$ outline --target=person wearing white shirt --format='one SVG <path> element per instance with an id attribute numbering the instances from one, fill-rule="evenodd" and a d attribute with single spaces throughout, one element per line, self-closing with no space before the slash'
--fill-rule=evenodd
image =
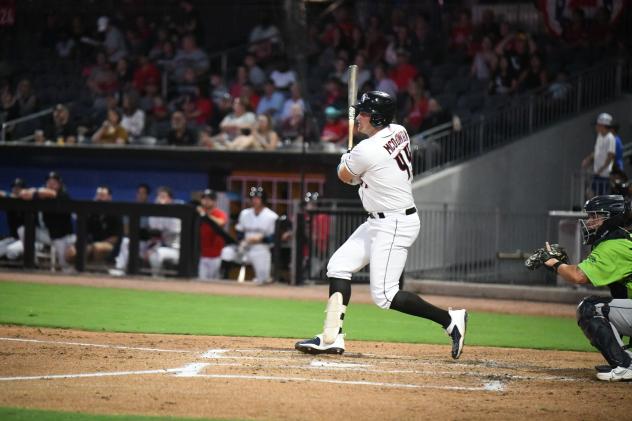
<path id="1" fill-rule="evenodd" d="M 591 188 L 593 196 L 596 196 L 609 194 L 610 186 L 610 176 L 615 158 L 616 144 L 616 140 L 610 130 L 613 123 L 613 117 L 607 113 L 600 113 L 596 121 L 595 128 L 597 136 L 594 149 L 582 162 L 582 168 L 588 168 L 592 162 L 593 168 L 593 175 Z"/>

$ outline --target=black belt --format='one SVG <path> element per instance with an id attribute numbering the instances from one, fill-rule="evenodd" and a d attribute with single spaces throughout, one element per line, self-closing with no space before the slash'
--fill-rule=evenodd
<path id="1" fill-rule="evenodd" d="M 386 216 L 384 212 L 370 212 L 369 215 L 370 218 L 376 218 L 376 216 L 381 219 L 384 219 Z M 410 215 L 417 212 L 416 207 L 412 207 L 405 210 L 405 215 Z M 392 212 L 388 212 L 386 213 L 390 213 Z"/>

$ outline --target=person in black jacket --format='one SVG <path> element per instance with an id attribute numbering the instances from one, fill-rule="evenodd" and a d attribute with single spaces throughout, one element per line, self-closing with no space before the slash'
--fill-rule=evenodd
<path id="1" fill-rule="evenodd" d="M 92 214 L 88 216 L 86 224 L 87 241 L 86 248 L 86 260 L 98 262 L 112 260 L 112 254 L 115 247 L 122 237 L 123 229 L 123 222 L 122 217 L 116 215 L 100 214 Z M 97 202 L 112 202 L 112 190 L 107 186 L 99 186 L 96 190 L 94 200 Z M 73 262 L 76 256 L 76 249 L 74 244 L 67 249 L 66 258 L 69 262 Z"/>
<path id="2" fill-rule="evenodd" d="M 0 241 L 0 258 L 6 256 L 9 260 L 14 260 L 20 257 L 23 253 L 23 243 L 19 238 L 18 228 L 24 224 L 24 214 L 20 211 L 7 211 L 6 214 L 9 231 L 9 236 L 1 240 Z M 11 191 L 7 194 L 0 192 L 0 196 L 14 198 L 19 198 L 21 191 L 27 186 L 22 178 L 16 178 L 11 185 Z"/>
<path id="3" fill-rule="evenodd" d="M 55 249 L 58 263 L 63 271 L 67 272 L 72 270 L 66 259 L 66 251 L 75 241 L 75 236 L 73 232 L 73 228 L 72 217 L 70 213 L 48 212 L 43 212 L 42 215 L 43 226 L 38 226 L 36 230 L 36 240 L 45 244 L 51 244 Z M 71 200 L 60 175 L 56 171 L 51 171 L 46 178 L 46 183 L 44 187 L 27 189 L 22 190 L 20 197 L 25 200 L 48 200 L 63 201 Z M 23 233 L 20 238 L 23 240 Z M 19 229 L 23 231 L 23 227 Z"/>

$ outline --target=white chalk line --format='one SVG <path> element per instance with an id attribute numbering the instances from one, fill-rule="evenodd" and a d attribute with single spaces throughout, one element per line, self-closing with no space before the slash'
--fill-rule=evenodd
<path id="1" fill-rule="evenodd" d="M 356 385 L 391 388 L 426 389 L 454 390 L 457 391 L 500 391 L 504 390 L 504 385 L 499 381 L 493 381 L 486 383 L 482 386 L 461 386 L 431 385 L 427 384 L 423 385 L 413 384 L 359 381 L 328 379 L 322 379 L 295 377 L 256 375 L 218 374 L 200 374 L 190 377 L 195 377 L 219 379 L 230 379 L 289 382 L 289 381 L 302 382 L 309 382 L 348 385 Z"/>
<path id="2" fill-rule="evenodd" d="M 101 344 L 97 344 L 77 342 L 56 341 L 44 340 L 28 339 L 16 338 L 0 337 L 0 340 L 4 341 L 27 342 L 34 343 L 51 344 L 66 345 L 77 346 L 92 347 L 112 349 L 134 350 L 152 352 L 160 352 L 183 353 L 191 353 L 198 352 L 200 351 L 181 350 L 165 349 L 141 347 L 132 347 L 119 345 Z"/>

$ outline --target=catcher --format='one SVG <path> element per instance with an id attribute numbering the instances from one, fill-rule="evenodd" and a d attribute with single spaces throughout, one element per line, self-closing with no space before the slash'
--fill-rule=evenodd
<path id="1" fill-rule="evenodd" d="M 584 244 L 591 245 L 591 252 L 586 259 L 577 265 L 569 264 L 564 248 L 546 243 L 545 247 L 538 250 L 524 262 L 528 269 L 533 270 L 543 265 L 558 274 L 567 281 L 574 284 L 585 284 L 590 283 L 595 286 L 609 286 L 612 298 L 591 296 L 584 298 L 577 307 L 577 323 L 593 346 L 597 348 L 610 365 L 597 367 L 597 379 L 605 381 L 619 381 L 632 380 L 632 353 L 624 347 L 621 336 L 632 336 L 632 234 L 629 230 L 629 225 L 632 221 L 630 205 L 621 195 L 602 195 L 593 198 L 586 202 L 584 209 L 588 218 L 580 220 Z"/>

